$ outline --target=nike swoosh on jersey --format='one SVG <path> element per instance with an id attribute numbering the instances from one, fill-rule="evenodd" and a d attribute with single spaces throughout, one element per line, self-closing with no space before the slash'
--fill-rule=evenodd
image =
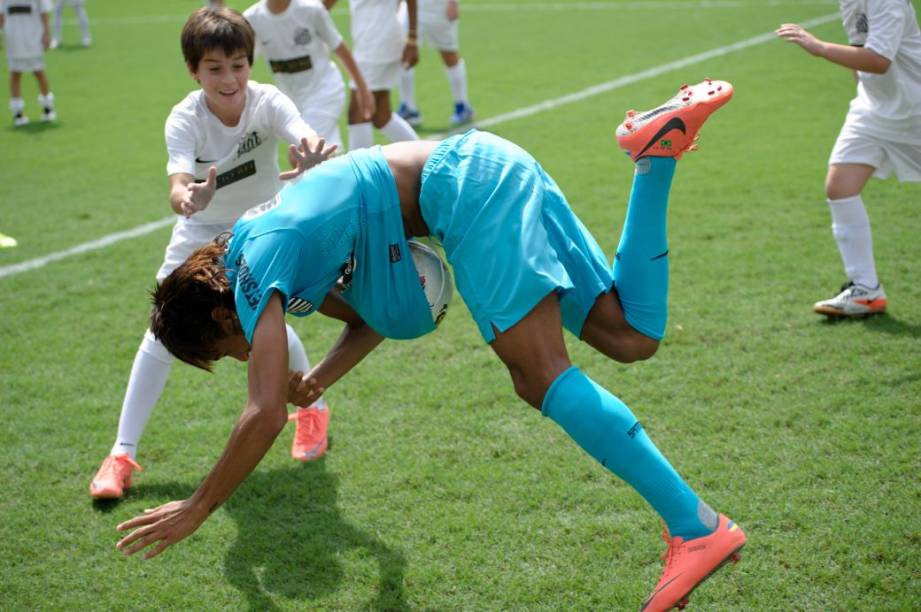
<path id="1" fill-rule="evenodd" d="M 649 140 L 647 144 L 635 157 L 638 158 L 647 150 L 651 147 L 662 137 L 671 130 L 676 129 L 686 134 L 686 126 L 683 120 L 679 117 L 673 117 Z"/>
<path id="2" fill-rule="evenodd" d="M 195 161 L 196 163 L 205 164 L 209 164 L 214 163 L 218 160 L 203 160 L 199 158 L 196 158 Z"/>

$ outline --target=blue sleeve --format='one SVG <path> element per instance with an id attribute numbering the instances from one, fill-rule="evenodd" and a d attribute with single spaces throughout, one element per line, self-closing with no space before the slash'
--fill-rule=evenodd
<path id="1" fill-rule="evenodd" d="M 235 303 L 238 317 L 247 340 L 252 343 L 255 327 L 273 291 L 282 293 L 283 304 L 287 304 L 288 296 L 292 293 L 299 267 L 298 262 L 302 261 L 304 242 L 296 231 L 275 231 L 258 236 L 258 240 L 248 239 L 233 263 L 237 271 L 235 293 Z"/>

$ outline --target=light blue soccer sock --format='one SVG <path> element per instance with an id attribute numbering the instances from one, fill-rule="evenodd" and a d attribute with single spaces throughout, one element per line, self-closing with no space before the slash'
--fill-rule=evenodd
<path id="1" fill-rule="evenodd" d="M 666 326 L 669 273 L 668 246 L 666 235 L 666 217 L 669 192 L 676 165 L 676 159 L 660 157 L 647 157 L 639 160 L 636 164 L 634 179 L 625 221 L 613 268 L 614 284 L 627 321 L 632 327 L 647 336 L 659 340 L 664 336 Z"/>
<path id="2" fill-rule="evenodd" d="M 589 454 L 609 470 L 628 483 L 655 509 L 665 522 L 672 537 L 679 536 L 688 539 L 708 535 L 718 526 L 718 516 L 683 480 L 651 441 L 634 415 L 624 403 L 573 366 L 562 373 L 550 386 L 541 406 L 542 414 L 554 420 Z"/>

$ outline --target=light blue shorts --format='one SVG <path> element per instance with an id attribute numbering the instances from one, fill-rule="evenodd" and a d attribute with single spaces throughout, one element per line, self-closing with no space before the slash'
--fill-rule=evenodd
<path id="1" fill-rule="evenodd" d="M 442 244 L 454 271 L 457 287 L 485 340 L 491 343 L 495 338 L 493 325 L 502 333 L 517 323 L 551 292 L 559 293 L 563 326 L 580 338 L 584 321 L 599 295 L 611 290 L 613 279 L 610 265 L 596 241 L 573 212 L 558 186 L 531 155 L 516 145 L 493 134 L 471 130 L 466 134 L 450 137 L 437 146 L 422 170 L 420 204 L 423 218 L 432 233 Z"/>

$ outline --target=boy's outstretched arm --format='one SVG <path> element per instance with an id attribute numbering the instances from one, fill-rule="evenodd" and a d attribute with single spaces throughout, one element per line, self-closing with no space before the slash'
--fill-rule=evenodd
<path id="1" fill-rule="evenodd" d="M 883 56 L 868 48 L 832 43 L 819 39 L 799 25 L 786 23 L 780 26 L 775 32 L 780 38 L 800 46 L 812 55 L 820 57 L 837 64 L 854 70 L 878 74 L 883 74 L 888 71 L 891 61 Z"/>
<path id="2" fill-rule="evenodd" d="M 177 173 L 169 176 L 170 190 L 170 203 L 174 213 L 189 217 L 206 208 L 215 194 L 217 171 L 213 165 L 209 170 L 208 178 L 203 182 L 196 182 L 193 175 L 185 173 Z"/>
<path id="3" fill-rule="evenodd" d="M 370 121 L 375 111 L 375 103 L 373 95 L 368 88 L 361 72 L 354 59 L 353 55 L 346 44 L 343 41 L 334 51 L 347 71 L 352 81 L 356 87 L 356 100 L 358 104 L 358 110 L 361 115 L 366 121 Z"/>
<path id="4" fill-rule="evenodd" d="M 134 530 L 118 542 L 117 548 L 128 555 L 147 549 L 145 559 L 150 559 L 194 532 L 216 508 L 229 498 L 239 485 L 259 463 L 287 422 L 288 360 L 286 331 L 281 296 L 274 292 L 260 316 L 254 332 L 249 364 L 249 394 L 247 403 L 220 458 L 196 491 L 189 499 L 170 502 L 118 525 L 118 531 Z"/>

